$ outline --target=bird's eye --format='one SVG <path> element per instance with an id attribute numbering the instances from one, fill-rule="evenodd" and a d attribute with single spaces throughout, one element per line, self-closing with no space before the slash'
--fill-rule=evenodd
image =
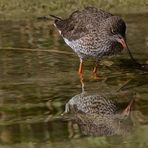
<path id="1" fill-rule="evenodd" d="M 116 32 L 112 27 L 111 29 L 111 33 L 115 35 L 116 33 Z"/>

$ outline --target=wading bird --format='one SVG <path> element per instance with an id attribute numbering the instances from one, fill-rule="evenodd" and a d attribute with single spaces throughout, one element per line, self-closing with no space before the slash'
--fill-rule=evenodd
<path id="1" fill-rule="evenodd" d="M 55 23 L 54 24 L 60 33 L 64 40 L 77 54 L 80 59 L 80 63 L 78 72 L 81 76 L 83 72 L 83 61 L 88 58 L 90 57 L 94 57 L 96 62 L 93 71 L 94 77 L 96 78 L 97 69 L 98 63 L 101 59 L 105 57 L 114 55 L 119 53 L 125 48 L 128 50 L 129 54 L 134 61 L 134 59 L 132 56 L 130 51 L 127 46 L 125 36 L 126 29 L 126 25 L 123 19 L 108 12 L 92 7 L 86 7 L 86 8 L 80 11 L 78 10 L 73 12 L 67 19 L 63 19 L 59 17 L 53 15 L 49 15 L 55 19 Z"/>

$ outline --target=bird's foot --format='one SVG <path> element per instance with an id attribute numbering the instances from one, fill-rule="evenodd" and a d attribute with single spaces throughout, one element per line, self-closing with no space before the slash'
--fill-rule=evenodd
<path id="1" fill-rule="evenodd" d="M 96 80 L 100 80 L 102 78 L 98 76 L 97 73 L 93 73 L 93 79 Z"/>
<path id="2" fill-rule="evenodd" d="M 101 80 L 101 77 L 97 76 L 93 76 L 93 79 L 96 80 Z"/>
<path id="3" fill-rule="evenodd" d="M 98 77 L 96 73 L 94 74 L 90 77 L 91 81 L 92 79 L 95 80 L 102 80 L 102 79 L 99 75 Z"/>

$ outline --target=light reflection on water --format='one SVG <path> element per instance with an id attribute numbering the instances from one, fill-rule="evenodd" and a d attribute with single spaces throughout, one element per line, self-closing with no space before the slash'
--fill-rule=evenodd
<path id="1" fill-rule="evenodd" d="M 101 65 L 99 74 L 104 79 L 97 81 L 90 79 L 92 68 L 92 60 L 85 63 L 84 79 L 86 92 L 88 90 L 91 94 L 100 93 L 114 93 L 123 86 L 122 91 L 127 91 L 131 94 L 135 94 L 135 102 L 132 108 L 131 116 L 134 127 L 132 133 L 126 137 L 122 136 L 100 137 L 84 137 L 80 130 L 76 126 L 74 130 L 71 127 L 71 122 L 63 119 L 61 115 L 65 108 L 65 104 L 74 96 L 81 93 L 81 86 L 77 75 L 78 59 L 73 53 L 70 48 L 65 45 L 63 41 L 54 28 L 51 23 L 38 21 L 30 22 L 32 21 L 16 22 L 11 21 L 7 22 L 0 22 L 0 65 L 1 69 L 0 76 L 0 146 L 21 147 L 41 146 L 48 147 L 72 147 L 70 146 L 78 147 L 103 146 L 124 145 L 128 147 L 141 145 L 146 147 L 148 139 L 147 135 L 148 129 L 147 123 L 148 101 L 147 85 L 148 80 L 147 73 L 130 67 L 125 67 L 120 65 L 120 59 L 128 60 L 125 55 L 120 56 L 120 57 L 107 60 Z M 140 62 L 147 63 L 147 30 L 146 18 L 140 17 L 127 16 L 128 30 L 128 42 L 134 54 L 139 60 Z M 131 99 L 131 95 L 120 96 L 118 102 L 127 102 Z M 72 138 L 72 132 L 76 132 Z M 140 23 L 138 20 L 141 18 Z"/>

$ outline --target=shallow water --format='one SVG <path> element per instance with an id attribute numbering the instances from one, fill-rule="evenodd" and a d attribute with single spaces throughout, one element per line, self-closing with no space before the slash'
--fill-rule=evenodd
<path id="1" fill-rule="evenodd" d="M 88 135 L 83 133 L 79 128 L 77 124 L 73 123 L 71 119 L 66 119 L 60 115 L 64 112 L 66 103 L 73 97 L 81 93 L 82 91 L 80 80 L 77 74 L 77 70 L 79 63 L 79 59 L 64 42 L 52 24 L 52 22 L 35 20 L 27 21 L 0 21 L 0 65 L 1 69 L 0 76 L 0 147 L 22 148 L 31 147 L 76 147 L 96 147 L 100 146 L 105 147 L 139 147 L 143 148 L 148 146 L 148 118 L 147 114 L 148 110 L 148 93 L 147 89 L 148 85 L 148 76 L 146 70 L 141 70 L 129 65 L 129 58 L 126 52 L 116 58 L 105 59 L 101 64 L 99 71 L 100 80 L 94 80 L 91 78 L 93 61 L 90 60 L 85 62 L 84 73 L 84 79 L 85 91 L 93 95 L 97 93 L 98 95 L 115 94 L 118 92 L 119 96 L 117 102 L 123 103 L 128 102 L 134 98 L 134 103 L 131 110 L 130 117 L 132 124 L 131 131 L 125 135 L 117 134 L 110 136 L 103 135 L 99 136 Z M 127 23 L 127 40 L 134 56 L 141 64 L 148 64 L 147 58 L 148 54 L 148 43 L 147 14 L 136 16 L 135 15 L 123 16 Z"/>

